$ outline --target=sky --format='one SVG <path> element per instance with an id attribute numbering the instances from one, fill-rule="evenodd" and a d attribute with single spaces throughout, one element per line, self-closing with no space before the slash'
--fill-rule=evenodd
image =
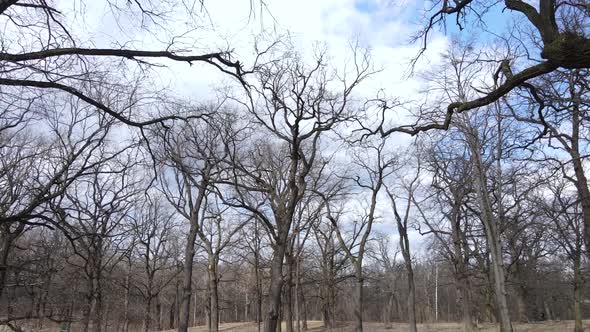
<path id="1" fill-rule="evenodd" d="M 253 62 L 253 43 L 265 34 L 267 39 L 288 35 L 303 55 L 311 55 L 314 45 L 323 43 L 327 48 L 334 67 L 341 71 L 350 60 L 350 42 L 357 42 L 363 47 L 370 49 L 375 68 L 380 70 L 361 85 L 356 93 L 359 98 L 375 97 L 379 90 L 389 96 L 401 96 L 408 99 L 419 96 L 420 82 L 417 78 L 408 76 L 410 60 L 418 54 L 419 46 L 410 42 L 410 37 L 419 28 L 421 8 L 425 5 L 421 0 L 301 0 L 297 1 L 267 0 L 263 3 L 253 0 L 252 7 L 250 1 L 206 0 L 205 5 L 206 12 L 200 11 L 203 19 L 196 30 L 190 32 L 182 42 L 189 43 L 191 49 L 197 48 L 203 53 L 220 49 L 232 49 L 235 58 L 240 60 L 246 67 Z M 170 35 L 179 34 L 187 30 L 181 14 L 169 35 L 154 35 L 146 33 L 146 29 L 134 29 L 138 22 L 121 17 L 114 21 L 108 14 L 98 16 L 94 12 L 109 12 L 109 7 L 86 8 L 90 14 L 84 32 L 92 35 L 94 43 L 111 42 L 115 39 L 128 42 L 132 41 L 134 47 L 153 49 L 163 48 L 160 41 L 169 40 Z M 195 100 L 215 99 L 216 89 L 228 84 L 228 78 L 210 66 L 168 62 L 167 67 L 156 71 L 156 81 L 183 96 Z M 449 38 L 443 34 L 435 32 L 432 37 L 427 52 L 415 68 L 420 71 L 436 64 L 440 53 L 444 52 Z M 375 231 L 392 235 L 391 245 L 398 245 L 390 204 L 383 194 L 376 212 L 383 217 L 374 226 Z M 390 138 L 391 147 L 406 144 L 410 136 L 400 135 Z M 410 237 L 418 251 L 423 240 L 417 232 L 411 232 Z"/>
<path id="2" fill-rule="evenodd" d="M 415 94 L 420 82 L 407 76 L 410 60 L 418 53 L 418 46 L 410 43 L 410 36 L 418 29 L 424 1 L 414 0 L 303 0 L 296 1 L 276 0 L 227 0 L 205 1 L 204 8 L 197 4 L 193 9 L 198 19 L 187 23 L 186 8 L 177 8 L 177 12 L 168 12 L 164 24 L 168 31 L 153 33 L 160 30 L 148 19 L 142 21 L 138 19 L 139 15 L 112 15 L 112 11 L 105 1 L 88 2 L 61 0 L 72 5 L 79 15 L 68 15 L 75 20 L 70 26 L 77 26 L 81 34 L 88 35 L 93 44 L 105 47 L 125 46 L 146 49 L 162 49 L 173 36 L 177 42 L 175 49 L 190 49 L 200 53 L 229 49 L 247 68 L 252 62 L 254 53 L 253 42 L 265 34 L 267 40 L 287 34 L 303 53 L 310 52 L 317 43 L 326 45 L 335 68 L 342 70 L 351 56 L 349 47 L 351 42 L 357 42 L 363 47 L 370 48 L 375 68 L 381 70 L 361 86 L 358 92 L 365 95 L 370 95 L 381 89 L 392 95 L 409 96 Z M 213 98 L 215 89 L 227 83 L 222 74 L 210 66 L 196 64 L 191 66 L 184 63 L 166 63 L 168 68 L 156 71 L 161 84 L 185 96 L 201 99 Z M 434 33 L 430 41 L 428 52 L 419 64 L 418 70 L 429 67 L 446 47 L 449 38 L 440 33 Z M 114 2 L 124 5 L 127 1 Z"/>
<path id="3" fill-rule="evenodd" d="M 297 1 L 277 0 L 205 0 L 204 7 L 196 6 L 191 8 L 199 19 L 188 19 L 186 15 L 187 8 L 172 8 L 161 22 L 138 19 L 136 8 L 126 7 L 133 13 L 114 16 L 111 8 L 104 1 L 61 1 L 72 6 L 71 10 L 81 14 L 71 16 L 78 35 L 86 35 L 93 45 L 104 47 L 126 47 L 153 50 L 162 50 L 173 37 L 176 42 L 172 48 L 176 50 L 191 49 L 193 54 L 230 49 L 235 57 L 247 68 L 254 59 L 254 41 L 262 43 L 278 36 L 288 36 L 304 56 L 309 54 L 317 43 L 327 46 L 334 68 L 342 71 L 351 58 L 350 43 L 357 42 L 363 47 L 370 49 L 374 67 L 380 71 L 373 75 L 358 88 L 356 94 L 362 98 L 375 97 L 379 91 L 388 96 L 396 96 L 407 100 L 420 98 L 419 91 L 423 83 L 415 76 L 409 76 L 410 62 L 418 53 L 420 44 L 411 42 L 411 36 L 416 33 L 424 22 L 422 15 L 429 2 L 418 0 L 301 0 Z M 165 62 L 166 67 L 153 70 L 154 84 L 164 87 L 178 95 L 203 102 L 216 99 L 216 89 L 230 83 L 227 77 L 211 66 L 206 65 Z M 440 63 L 440 55 L 446 50 L 452 34 L 459 31 L 450 23 L 446 34 L 434 29 L 430 38 L 427 51 L 414 68 L 416 72 L 426 71 Z M 374 229 L 394 235 L 393 218 L 386 217 Z M 393 147 L 406 144 L 410 136 L 399 135 L 391 137 L 390 142 Z M 390 215 L 390 207 L 387 200 L 381 200 L 377 212 L 384 216 Z M 489 14 L 500 25 L 489 27 L 494 31 L 505 22 L 499 22 L 501 16 L 496 10 Z M 414 245 L 422 242 L 419 233 L 413 232 L 411 236 Z M 159 29 L 157 24 L 165 24 L 166 30 Z M 124 6 L 129 1 L 118 1 Z"/>

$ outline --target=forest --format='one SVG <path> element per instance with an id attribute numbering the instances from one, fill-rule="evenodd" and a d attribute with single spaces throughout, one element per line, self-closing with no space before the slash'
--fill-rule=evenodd
<path id="1" fill-rule="evenodd" d="M 436 324 L 455 324 L 457 331 L 534 331 L 551 322 L 567 322 L 551 330 L 590 331 L 590 190 L 588 183 L 590 137 L 590 0 L 382 0 L 310 1 L 282 9 L 286 0 L 0 0 L 0 331 L 122 331 L 200 331 L 215 332 L 242 325 L 241 332 L 362 331 L 437 331 Z M 357 13 L 345 16 L 324 35 L 314 34 L 315 21 L 330 25 L 340 7 Z M 311 41 L 286 22 L 296 22 L 311 29 Z M 355 35 L 357 15 L 372 29 Z M 398 34 L 375 30 L 400 24 Z M 329 33 L 343 37 L 327 42 L 321 38 Z M 398 43 L 385 49 L 377 43 Z"/>

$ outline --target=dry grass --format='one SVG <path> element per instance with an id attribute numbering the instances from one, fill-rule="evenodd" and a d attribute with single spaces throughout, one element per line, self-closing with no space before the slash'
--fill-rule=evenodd
<path id="1" fill-rule="evenodd" d="M 553 331 L 562 332 L 573 331 L 574 321 L 547 321 L 545 322 L 523 324 L 515 324 L 515 332 L 549 332 Z M 418 332 L 462 332 L 460 323 L 430 323 L 428 324 L 418 324 Z M 364 332 L 404 332 L 409 331 L 407 324 L 398 323 L 394 323 L 387 326 L 381 323 L 374 323 L 370 322 L 364 324 Z M 337 327 L 330 329 L 323 328 L 321 321 L 308 321 L 308 332 L 352 332 L 354 328 L 353 322 L 340 322 Z M 220 332 L 257 332 L 256 324 L 252 323 L 225 323 L 220 326 Z M 491 324 L 483 324 L 479 326 L 479 332 L 495 332 L 500 331 L 498 327 Z M 46 332 L 59 332 L 57 324 L 42 330 L 24 329 L 25 331 Z M 207 332 L 206 326 L 199 326 L 188 329 L 191 332 Z M 584 331 L 590 332 L 590 319 L 584 322 Z M 0 332 L 5 332 L 12 331 L 6 327 L 0 326 Z M 71 332 L 83 332 L 78 329 L 72 328 Z M 286 331 L 284 322 L 282 325 L 282 331 Z M 173 332 L 176 330 L 168 330 L 167 332 Z"/>
<path id="2" fill-rule="evenodd" d="M 516 332 L 547 332 L 556 331 L 560 332 L 573 331 L 574 321 L 547 321 L 543 322 L 522 324 L 514 324 Z M 429 323 L 427 324 L 418 324 L 418 332 L 458 332 L 462 331 L 460 323 Z M 365 332 L 402 332 L 409 331 L 407 324 L 398 323 L 394 323 L 388 326 L 380 323 L 365 323 L 363 327 Z M 308 332 L 350 332 L 354 330 L 354 325 L 350 322 L 341 322 L 339 326 L 332 329 L 323 328 L 321 321 L 308 321 Z M 228 323 L 220 325 L 220 331 L 227 332 L 257 332 L 255 323 Z M 493 332 L 500 331 L 498 327 L 491 324 L 481 324 L 478 331 L 485 332 Z M 206 326 L 192 327 L 189 332 L 207 332 Z M 590 332 L 590 321 L 584 321 L 584 330 Z M 285 331 L 285 322 L 282 325 L 282 331 Z M 165 332 L 174 332 L 171 330 Z"/>

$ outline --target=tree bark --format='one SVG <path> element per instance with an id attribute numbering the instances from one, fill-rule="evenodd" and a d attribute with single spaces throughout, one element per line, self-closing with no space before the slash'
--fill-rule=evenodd
<path id="1" fill-rule="evenodd" d="M 281 307 L 281 298 L 283 282 L 283 261 L 286 249 L 286 241 L 277 241 L 273 257 L 271 263 L 271 274 L 269 292 L 269 303 L 267 315 L 265 320 L 264 329 L 265 332 L 276 332 L 278 323 L 280 307 Z"/>
<path id="2" fill-rule="evenodd" d="M 475 142 L 473 142 L 477 139 L 468 134 L 469 138 L 468 140 L 471 150 L 475 168 L 476 178 L 475 184 L 479 203 L 481 211 L 481 219 L 485 229 L 487 244 L 490 250 L 491 259 L 494 284 L 494 291 L 497 308 L 500 320 L 500 332 L 512 332 L 513 330 L 510 318 L 506 296 L 505 278 L 505 274 L 502 256 L 502 249 L 500 241 L 497 222 L 493 214 L 492 209 L 491 201 L 486 187 L 487 183 L 487 178 L 481 157 L 479 145 Z"/>
<path id="3" fill-rule="evenodd" d="M 209 305 L 208 318 L 208 332 L 217 332 L 219 329 L 219 310 L 218 287 L 217 262 L 217 257 L 210 257 L 208 265 L 208 298 Z"/>
<path id="4" fill-rule="evenodd" d="M 453 206 L 451 213 L 451 219 L 452 235 L 455 270 L 455 279 L 459 293 L 463 320 L 463 330 L 466 332 L 470 332 L 475 330 L 473 319 L 471 289 L 467 267 L 467 259 L 463 249 L 460 222 L 460 199 L 455 198 L 455 203 Z"/>
<path id="5" fill-rule="evenodd" d="M 574 332 L 582 332 L 584 331 L 582 319 L 582 310 L 581 308 L 582 304 L 583 278 L 581 268 L 581 253 L 578 253 L 574 260 L 574 313 L 575 323 Z"/>
<path id="6" fill-rule="evenodd" d="M 363 291 L 364 281 L 363 276 L 362 267 L 359 262 L 356 267 L 356 277 L 355 294 L 354 298 L 355 304 L 354 314 L 355 320 L 355 332 L 363 332 Z"/>
<path id="7" fill-rule="evenodd" d="M 195 253 L 195 242 L 197 235 L 197 229 L 198 225 L 196 220 L 191 220 L 190 228 L 187 237 L 187 241 L 184 254 L 185 254 L 184 268 L 182 274 L 182 288 L 180 298 L 180 303 L 178 323 L 178 332 L 188 332 L 188 325 L 190 317 L 190 306 L 192 290 L 192 279 L 193 261 Z"/>
<path id="8" fill-rule="evenodd" d="M 411 263 L 411 259 L 406 260 L 406 266 L 408 281 L 408 300 L 407 298 L 408 314 L 409 328 L 410 332 L 417 332 L 416 316 L 415 301 L 415 286 L 413 268 Z"/>

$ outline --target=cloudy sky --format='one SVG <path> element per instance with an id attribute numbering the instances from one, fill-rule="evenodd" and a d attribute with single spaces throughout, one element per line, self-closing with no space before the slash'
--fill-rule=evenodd
<path id="1" fill-rule="evenodd" d="M 305 53 L 317 42 L 327 45 L 335 67 L 341 69 L 350 58 L 349 44 L 353 41 L 358 41 L 360 45 L 371 49 L 374 67 L 383 70 L 363 85 L 359 91 L 363 94 L 373 94 L 381 88 L 393 95 L 411 96 L 418 87 L 416 81 L 403 76 L 407 73 L 409 60 L 417 54 L 418 46 L 410 43 L 410 37 L 419 27 L 425 2 L 417 0 L 301 0 L 297 1 L 275 0 L 206 0 L 204 9 L 197 5 L 192 8 L 199 18 L 188 23 L 185 16 L 186 8 L 177 8 L 177 12 L 168 12 L 164 24 L 168 30 L 162 32 L 148 19 L 141 21 L 137 15 L 112 15 L 112 11 L 106 2 L 72 2 L 78 15 L 69 15 L 75 22 L 70 26 L 76 26 L 80 34 L 88 34 L 94 44 L 106 47 L 117 46 L 112 42 L 145 49 L 159 49 L 175 35 L 176 48 L 197 49 L 199 53 L 224 49 L 231 49 L 239 60 L 247 65 L 253 60 L 253 42 L 262 34 L 276 36 L 289 34 L 296 45 Z M 194 65 L 190 67 L 183 63 L 172 63 L 167 70 L 159 71 L 158 76 L 165 85 L 185 95 L 201 99 L 210 97 L 212 89 L 225 83 L 222 76 L 214 69 L 208 66 Z M 419 64 L 419 68 L 428 68 L 446 46 L 447 39 L 443 34 L 435 33 L 429 45 L 429 51 Z"/>
<path id="2" fill-rule="evenodd" d="M 79 4 L 73 11 L 81 14 L 72 16 L 74 21 L 69 25 L 77 27 L 77 33 L 87 35 L 94 45 L 104 47 L 118 47 L 123 46 L 141 49 L 161 50 L 173 36 L 176 42 L 174 49 L 191 49 L 193 54 L 229 49 L 247 68 L 253 60 L 255 40 L 261 40 L 261 35 L 265 35 L 267 40 L 288 34 L 303 55 L 312 51 L 314 44 L 319 43 L 326 45 L 335 68 L 342 70 L 351 57 L 350 42 L 356 42 L 371 50 L 373 65 L 381 71 L 363 83 L 357 93 L 362 97 L 373 97 L 380 89 L 390 96 L 399 96 L 405 99 L 419 98 L 420 83 L 416 77 L 408 77 L 409 62 L 419 51 L 419 44 L 410 42 L 411 37 L 420 27 L 426 2 L 417 0 L 301 0 L 297 1 L 277 0 L 217 0 L 213 1 L 205 0 L 205 8 L 198 6 L 192 8 L 200 20 L 186 20 L 186 8 L 176 8 L 178 12 L 168 12 L 163 22 L 140 21 L 137 14 L 113 16 L 113 10 L 104 2 L 71 2 Z M 198 101 L 204 101 L 215 98 L 215 89 L 227 83 L 227 78 L 211 66 L 204 65 L 167 62 L 165 68 L 155 70 L 156 81 L 176 93 Z M 430 40 L 428 50 L 416 67 L 417 71 L 425 70 L 435 65 L 448 44 L 448 37 L 436 30 Z M 385 218 L 386 222 L 374 228 L 390 233 L 395 229 L 391 218 Z M 384 198 L 379 208 L 380 215 L 390 215 L 390 205 Z M 166 31 L 153 26 L 160 23 L 166 24 Z M 393 144 L 400 140 L 408 140 L 407 136 L 392 139 Z M 413 242 L 419 243 L 419 235 L 413 233 Z"/>

